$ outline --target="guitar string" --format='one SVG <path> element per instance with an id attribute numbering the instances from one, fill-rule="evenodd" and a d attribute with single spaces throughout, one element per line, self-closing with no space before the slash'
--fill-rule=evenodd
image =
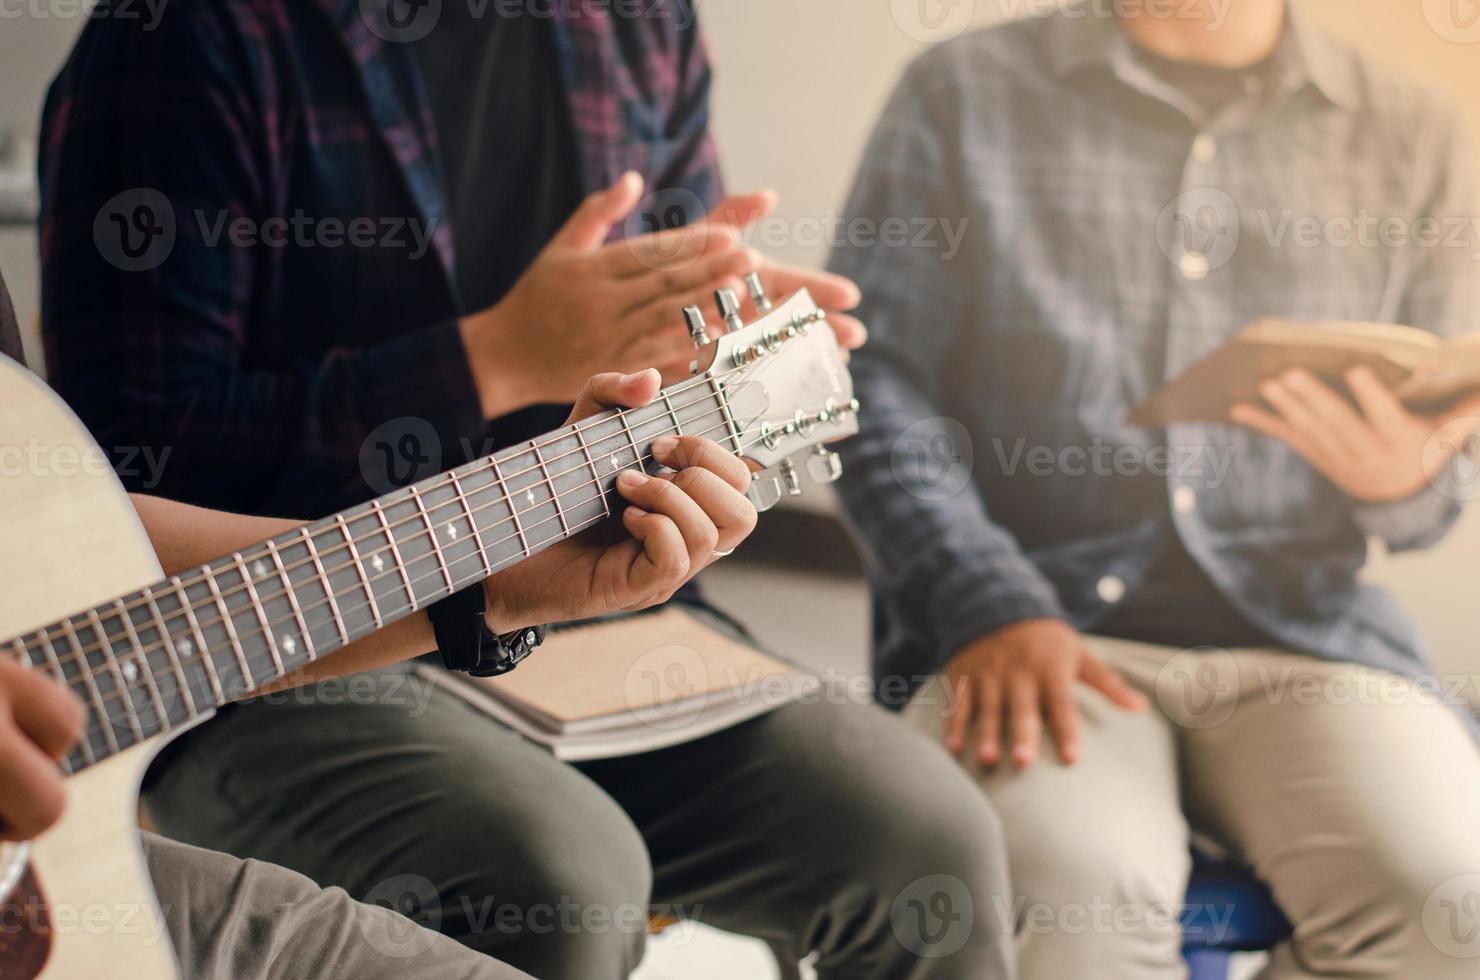
<path id="1" fill-rule="evenodd" d="M 479 565 L 486 567 L 483 552 L 475 552 L 457 559 L 453 559 L 450 563 L 434 554 L 425 555 L 406 563 L 406 567 L 418 561 L 437 559 L 437 567 L 410 580 L 413 585 L 434 577 L 449 577 L 452 567 L 470 561 L 478 561 Z M 128 689 L 120 689 L 115 685 L 112 689 L 102 694 L 101 699 L 105 705 L 110 706 L 116 703 L 123 702 L 126 709 L 141 730 L 145 727 L 134 706 L 134 698 Z M 174 699 L 176 703 L 183 703 L 179 697 L 183 692 L 173 671 L 165 671 L 153 677 L 156 682 L 166 679 L 171 682 L 169 686 L 156 685 L 155 693 L 161 703 L 169 699 Z M 355 604 L 345 607 L 352 612 L 358 612 L 364 610 L 374 610 L 375 606 L 368 597 L 350 596 L 349 600 Z M 269 632 L 259 625 L 238 633 L 237 644 L 238 648 L 241 639 L 250 639 L 265 635 Z M 140 648 L 132 653 L 146 658 L 149 653 L 156 652 L 164 648 L 164 642 L 157 642 L 152 644 L 140 644 Z M 608 517 L 609 513 L 604 513 L 582 522 L 578 529 L 571 531 L 572 535 L 593 526 Z M 326 598 L 301 608 L 300 612 L 307 613 L 330 605 L 330 598 Z M 163 724 L 158 730 L 146 733 L 145 737 L 168 730 L 174 726 L 169 720 L 168 711 L 160 720 Z M 561 519 L 561 513 L 545 518 L 529 526 L 531 530 Z M 111 653 L 111 643 L 105 654 L 112 663 L 106 666 L 110 670 L 121 668 L 116 654 Z M 254 686 L 247 691 L 256 689 L 264 684 L 280 679 L 284 674 L 278 673 L 259 682 L 253 676 Z M 269 629 L 286 623 L 295 622 L 298 618 L 297 614 L 267 623 Z M 199 623 L 197 628 L 201 631 L 225 622 L 225 616 L 207 622 Z M 102 714 L 111 726 L 122 729 L 118 719 L 113 718 L 112 712 L 105 709 Z M 367 578 L 368 582 L 375 582 L 399 574 L 399 569 L 394 571 Z M 192 610 L 216 605 L 214 594 L 209 600 L 205 600 L 192 606 Z M 605 492 L 578 502 L 575 506 L 582 506 L 605 497 Z M 600 481 L 588 481 L 565 492 L 570 492 L 592 486 L 599 485 Z M 346 570 L 355 564 L 353 560 L 335 567 L 334 572 Z M 184 613 L 186 609 L 182 608 L 169 613 L 167 617 L 161 615 L 161 619 L 176 617 Z M 496 545 L 515 539 L 520 536 L 516 534 L 506 536 L 493 544 Z M 287 590 L 259 602 L 259 606 L 273 598 L 277 598 L 287 595 Z M 762 440 L 755 440 L 750 443 L 742 445 L 741 452 L 758 444 Z M 95 644 L 88 649 L 87 653 L 102 651 L 102 644 Z M 100 698 L 94 698 L 89 694 L 83 699 L 94 706 Z M 342 629 L 342 635 L 347 635 L 351 632 L 343 626 L 342 620 L 335 626 Z M 74 655 L 69 655 L 66 662 L 77 662 L 80 658 Z M 205 661 L 205 653 L 200 653 L 195 659 Z M 89 726 L 89 738 L 94 727 L 101 730 L 101 726 Z M 639 462 L 645 462 L 652 457 L 644 455 Z M 417 536 L 427 536 L 430 532 L 420 531 Z M 362 638 L 361 636 L 355 636 L 350 638 L 349 642 Z M 365 591 L 362 587 L 356 587 L 355 592 Z M 305 640 L 311 644 L 311 638 L 305 635 Z M 69 687 L 75 688 L 75 684 L 67 682 Z M 453 501 L 449 503 L 440 506 L 453 506 Z M 87 662 L 86 666 L 91 670 L 91 664 Z M 55 672 L 48 667 L 49 674 Z M 502 523 L 507 523 L 510 519 L 505 519 Z M 414 598 L 414 590 L 410 593 Z M 151 626 L 144 629 L 154 629 Z M 64 677 L 59 679 L 66 681 Z M 447 570 L 445 575 L 443 569 Z"/>
<path id="2" fill-rule="evenodd" d="M 102 700 L 110 706 L 116 703 L 123 702 L 126 710 L 145 738 L 164 733 L 175 727 L 170 720 L 168 713 L 159 719 L 160 723 L 158 727 L 145 725 L 144 721 L 133 707 L 134 699 L 129 690 L 120 690 L 115 688 L 102 695 Z M 92 735 L 94 731 L 103 732 L 105 727 L 100 723 L 106 721 L 106 723 L 117 731 L 132 734 L 133 726 L 127 724 L 128 718 L 118 719 L 113 716 L 112 711 L 105 711 L 101 713 L 95 712 L 90 712 L 94 720 L 100 722 L 96 725 L 89 723 L 85 733 L 91 750 L 92 746 Z M 182 692 L 179 683 L 173 683 L 170 688 L 161 687 L 157 688 L 155 693 L 159 695 L 159 699 L 162 703 L 167 698 L 174 698 L 176 704 L 184 704 L 178 698 Z M 439 562 L 438 567 L 411 580 L 414 583 L 420 582 L 428 578 L 442 576 L 444 566 L 450 570 L 451 565 L 445 565 Z M 587 529 L 606 519 L 609 515 L 604 513 L 593 517 L 582 523 L 578 529 L 572 533 L 578 533 Z M 354 597 L 355 605 L 347 607 L 353 611 L 359 611 L 374 608 L 368 598 L 364 599 Z M 459 565 L 465 562 L 481 559 L 480 553 L 476 552 L 453 560 L 452 565 Z M 257 689 L 269 682 L 280 679 L 286 674 L 277 674 L 248 689 L 244 694 Z M 249 638 L 264 635 L 266 631 L 258 627 L 238 635 Z M 305 607 L 304 611 L 321 608 L 329 603 L 326 599 Z M 269 626 L 275 626 L 294 621 L 297 616 L 291 616 L 270 623 Z M 583 501 L 578 506 L 600 499 L 606 495 L 604 493 Z M 95 704 L 97 699 L 84 692 L 84 700 L 90 704 Z M 367 630 L 362 634 L 351 638 L 348 642 L 352 642 L 375 631 Z M 542 520 L 531 527 L 537 527 L 558 518 L 553 517 Z M 170 680 L 174 682 L 173 670 L 160 676 L 168 676 Z M 758 443 L 759 439 L 742 447 L 742 451 Z M 201 630 L 222 621 L 216 620 L 209 624 L 202 625 Z M 148 649 L 155 650 L 161 649 L 160 645 L 153 645 Z M 434 556 L 428 555 L 412 561 L 424 560 Z M 103 758 L 107 757 L 109 753 L 103 753 Z M 75 690 L 75 684 L 68 684 Z M 582 486 L 592 486 L 591 482 Z M 383 575 L 374 580 L 387 576 Z M 505 537 L 505 541 L 512 539 Z M 150 730 L 145 732 L 147 726 Z M 80 751 L 78 747 L 74 752 Z M 48 673 L 53 673 L 48 668 Z M 408 609 L 406 613 L 413 611 Z M 121 750 L 125 746 L 119 746 Z"/>
<path id="3" fill-rule="evenodd" d="M 615 452 L 592 453 L 592 444 L 583 443 L 579 448 L 545 459 L 533 466 L 508 474 L 500 474 L 497 469 L 497 462 L 492 456 L 483 464 L 463 472 L 454 469 L 458 482 L 490 472 L 494 472 L 497 479 L 497 484 L 491 484 L 479 490 L 494 486 L 501 485 L 505 496 L 475 509 L 479 510 L 505 501 L 509 502 L 511 511 L 523 514 L 530 511 L 518 511 L 514 506 L 514 492 L 508 489 L 508 482 L 529 474 L 543 471 L 548 473 L 550 465 L 575 456 L 590 455 L 593 463 L 596 458 L 612 458 L 624 450 L 620 448 Z M 176 577 L 181 587 L 186 589 L 207 582 L 207 577 L 203 571 L 208 565 L 187 573 L 191 578 Z M 419 510 L 415 514 L 378 526 L 376 533 L 397 529 L 408 524 L 421 523 L 421 515 Z M 426 486 L 414 485 L 418 495 L 431 494 L 446 488 L 458 486 L 454 480 L 447 478 L 442 482 Z M 616 439 L 627 438 L 628 446 L 624 447 L 635 451 L 636 447 L 631 436 L 634 427 L 625 426 L 621 432 L 606 437 L 593 445 L 598 445 Z M 271 548 L 240 555 L 244 563 L 254 563 L 272 556 Z M 336 555 L 341 552 L 349 551 L 350 546 L 348 542 L 338 544 L 318 552 L 318 557 L 322 558 Z M 681 426 L 685 423 L 677 422 L 677 412 L 703 403 L 707 399 L 699 398 L 673 407 L 673 416 L 676 424 Z M 313 555 L 285 565 L 282 571 L 290 572 L 314 563 Z M 689 419 L 688 425 L 699 422 L 715 412 L 724 413 L 722 408 L 713 408 L 705 411 L 702 415 Z M 136 611 L 144 608 L 148 604 L 147 600 L 124 604 L 127 611 Z M 301 530 L 296 528 L 271 539 L 276 542 L 281 538 L 299 535 Z M 364 519 L 373 515 L 373 510 L 368 513 L 345 518 L 346 522 Z M 661 415 L 647 421 L 636 423 L 637 427 L 649 425 L 662 419 Z M 222 595 L 234 595 L 246 590 L 244 584 Z M 713 426 L 700 433 L 683 433 L 687 435 L 705 435 L 722 426 Z M 455 503 L 461 498 L 435 505 L 433 509 L 440 509 Z M 365 557 L 371 557 L 389 552 L 392 548 L 388 546 Z M 599 420 L 595 424 L 617 421 L 617 416 L 609 416 Z M 65 638 L 65 628 L 61 627 L 59 631 L 52 639 Z M 539 483 L 550 483 L 555 477 L 548 477 Z M 300 528 L 307 528 L 318 520 L 303 524 Z M 45 630 L 59 627 L 59 624 L 50 624 Z M 355 510 L 371 504 L 363 504 L 349 509 Z M 318 532 L 331 530 L 335 527 L 331 525 Z M 568 438 L 576 433 L 573 432 L 560 438 Z M 294 541 L 283 547 L 289 547 L 298 542 Z M 519 451 L 516 455 L 521 455 L 529 449 Z M 341 564 L 338 569 L 350 567 Z M 639 407 L 646 408 L 656 403 Z M 392 493 L 401 493 L 407 488 Z M 562 475 L 574 471 L 566 470 Z M 536 444 L 531 440 L 531 448 Z M 581 488 L 572 486 L 572 490 Z M 211 564 L 221 560 L 217 558 Z M 561 440 L 550 440 L 555 443 Z"/>
<path id="4" fill-rule="evenodd" d="M 516 517 L 530 514 L 543 507 L 554 505 L 558 495 L 552 492 L 550 499 L 521 512 L 514 507 L 512 494 L 474 506 L 464 506 L 465 495 L 428 508 L 428 516 L 445 508 L 453 508 L 461 518 L 467 518 L 469 513 L 475 515 L 487 509 L 509 503 L 511 515 L 480 530 L 479 537 L 483 531 L 493 531 L 512 522 L 515 526 L 515 533 L 506 535 L 485 545 L 482 552 L 475 552 L 472 558 L 521 537 L 521 532 L 539 527 L 561 518 L 561 508 L 557 506 L 557 513 L 553 516 L 544 518 L 526 528 Z M 85 656 L 102 651 L 107 657 L 111 643 L 96 642 L 79 647 L 71 646 L 68 634 L 77 632 L 71 627 L 72 617 L 64 625 L 52 624 L 38 631 L 15 638 L 21 640 L 30 639 L 48 643 L 55 641 L 66 643 L 69 648 L 65 657 L 58 655 L 60 663 L 92 667 Z M 384 555 L 392 555 L 403 544 L 409 544 L 425 538 L 433 542 L 435 550 L 412 561 L 430 560 L 439 558 L 440 547 L 436 545 L 435 533 L 424 528 L 411 537 L 404 540 L 395 538 L 395 544 L 390 543 L 395 536 L 386 536 L 387 544 L 374 551 L 361 555 L 358 562 L 352 553 L 350 560 L 325 570 L 323 580 L 334 574 L 351 570 L 358 570 L 365 560 Z M 160 618 L 168 620 L 207 609 L 218 612 L 215 592 L 210 596 L 197 601 L 182 602 L 178 608 L 167 613 L 161 612 Z M 389 571 L 365 577 L 370 583 L 378 582 L 399 575 L 399 568 L 410 562 L 399 563 Z M 264 596 L 259 595 L 256 605 L 260 606 L 277 599 L 288 597 L 293 590 L 286 587 L 280 591 Z M 223 600 L 250 592 L 245 583 L 219 592 Z M 321 558 L 334 556 L 351 551 L 346 544 L 327 548 L 318 553 Z M 602 484 L 605 478 L 578 483 L 562 493 L 567 494 Z M 419 513 L 414 516 L 389 524 L 392 529 L 410 523 L 426 524 Z M 635 454 L 633 463 L 622 469 L 629 469 L 644 464 L 654 458 L 649 454 Z M 225 616 L 197 623 L 198 628 L 202 630 L 225 623 Z M 301 608 L 301 612 L 314 611 L 330 603 L 327 597 Z M 718 423 L 695 434 L 702 437 L 725 426 L 727 421 L 723 416 Z M 301 568 L 314 562 L 311 557 L 304 560 L 284 565 L 284 571 Z M 602 494 L 575 502 L 572 507 L 582 506 L 606 496 Z M 147 645 L 143 652 L 150 653 L 164 649 L 164 643 Z M 149 599 L 124 608 L 131 610 L 141 609 L 149 604 Z M 197 585 L 207 580 L 202 576 L 193 580 L 189 585 Z M 436 573 L 432 572 L 411 581 L 418 582 Z M 111 618 L 117 615 L 117 610 L 109 608 L 107 614 Z M 699 422 L 705 417 L 700 416 L 690 420 L 690 424 Z M 279 582 L 285 581 L 283 574 L 272 577 Z M 83 625 L 82 629 L 95 631 L 91 625 Z M 715 409 L 705 413 L 707 415 L 723 411 Z M 258 629 L 256 633 L 246 634 L 250 636 L 260 635 L 262 631 Z M 385 529 L 383 525 L 377 533 L 384 535 Z M 154 629 L 154 625 L 144 625 L 144 629 Z M 253 584 L 265 580 L 252 578 Z M 105 607 L 96 607 L 93 612 L 101 611 Z M 280 625 L 284 620 L 269 625 Z M 576 471 L 568 470 L 562 476 Z M 188 596 L 180 592 L 187 600 Z M 291 579 L 286 580 L 291 586 Z M 333 592 L 326 588 L 326 593 Z"/>
<path id="5" fill-rule="evenodd" d="M 461 473 L 454 470 L 437 478 L 440 482 L 433 484 L 429 482 L 427 486 L 414 485 L 418 494 L 429 494 L 456 485 L 453 475 L 459 480 L 470 478 L 492 471 L 503 488 L 510 503 L 511 511 L 517 511 L 513 504 L 513 494 L 508 489 L 508 482 L 519 477 L 542 471 L 548 473 L 550 464 L 572 457 L 589 454 L 594 458 L 595 454 L 590 452 L 591 447 L 583 442 L 578 448 L 547 459 L 543 459 L 535 465 L 510 474 L 499 474 L 497 467 L 497 458 L 489 457 L 486 463 Z M 681 429 L 682 423 L 677 422 L 677 413 L 679 409 L 684 409 L 703 403 L 707 398 L 697 398 L 668 410 L 673 395 L 680 394 L 706 385 L 710 379 L 709 375 L 683 382 L 660 394 L 666 394 L 670 397 L 664 400 L 664 414 L 670 415 Z M 565 434 L 548 440 L 544 445 L 549 445 L 582 433 L 603 424 L 624 419 L 627 414 L 651 407 L 656 407 L 660 404 L 656 399 L 647 405 L 621 411 L 615 415 L 609 415 L 569 426 L 570 431 Z M 176 577 L 181 588 L 186 589 L 207 582 L 203 569 L 209 566 L 202 566 L 202 569 L 191 572 L 194 577 L 187 581 L 182 578 Z M 241 555 L 243 562 L 256 562 L 272 556 L 271 548 Z M 409 523 L 420 523 L 421 516 L 419 512 L 389 524 L 389 529 L 394 529 Z M 631 426 L 624 424 L 621 432 L 602 438 L 601 443 L 627 435 L 629 443 L 633 443 Z M 313 562 L 313 555 L 285 567 L 284 572 L 300 568 Z M 349 550 L 349 543 L 344 543 L 320 553 L 320 557 Z M 747 369 L 748 366 L 740 366 L 713 377 L 717 380 Z M 125 608 L 131 612 L 141 609 L 147 605 L 147 601 L 126 604 Z M 727 405 L 721 408 L 709 409 L 702 415 L 690 420 L 690 424 L 716 411 L 723 413 L 727 409 Z M 662 419 L 661 415 L 647 421 L 638 423 L 638 426 L 651 424 Z M 538 438 L 530 441 L 530 449 L 537 449 L 540 443 Z M 611 457 L 617 453 L 602 453 L 602 457 Z M 351 519 L 358 520 L 369 515 L 358 515 Z M 238 592 L 245 591 L 245 585 L 234 590 Z M 519 450 L 515 455 L 521 455 L 528 450 Z M 392 549 L 386 548 L 376 553 L 379 554 Z M 58 634 L 58 638 L 64 637 L 64 632 Z M 289 530 L 288 535 L 298 533 Z M 706 429 L 704 435 L 713 429 Z M 384 526 L 380 530 L 388 530 Z"/>

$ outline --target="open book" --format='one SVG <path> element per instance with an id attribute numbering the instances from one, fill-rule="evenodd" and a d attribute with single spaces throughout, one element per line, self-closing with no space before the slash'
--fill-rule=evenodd
<path id="1" fill-rule="evenodd" d="M 1160 427 L 1179 422 L 1227 421 L 1230 408 L 1237 402 L 1261 403 L 1258 388 L 1262 382 L 1294 368 L 1303 368 L 1344 392 L 1346 370 L 1365 364 L 1409 406 L 1424 413 L 1443 409 L 1469 393 L 1480 392 L 1480 332 L 1448 340 L 1416 328 L 1385 324 L 1267 318 L 1258 320 L 1133 409 L 1128 421 L 1137 426 Z"/>
<path id="2" fill-rule="evenodd" d="M 723 634 L 681 608 L 669 607 L 657 612 L 552 630 L 542 646 L 513 672 L 498 678 L 476 678 L 428 666 L 417 667 L 420 673 L 531 740 L 550 749 L 558 759 L 577 761 L 632 755 L 681 744 L 746 721 L 816 692 L 821 682 L 814 676 Z"/>

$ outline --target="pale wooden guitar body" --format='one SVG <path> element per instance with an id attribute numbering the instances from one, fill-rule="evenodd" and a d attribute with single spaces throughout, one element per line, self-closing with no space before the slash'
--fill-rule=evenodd
<path id="1" fill-rule="evenodd" d="M 0 536 L 0 636 L 15 635 L 157 581 L 162 575 L 150 544 L 121 485 L 107 467 L 87 431 L 53 392 L 10 360 L 0 357 L 0 447 L 18 447 L 0 457 Z M 100 977 L 151 980 L 178 976 L 140 848 L 137 795 L 143 771 L 163 740 L 155 738 L 68 779 L 68 805 L 63 821 L 33 844 L 31 867 L 46 904 L 44 922 L 36 910 L 17 907 L 14 895 L 3 898 L 7 924 L 21 923 L 20 929 L 0 937 L 0 980 L 93 980 Z M 38 972 L 20 961 L 33 962 L 42 951 L 46 957 Z"/>

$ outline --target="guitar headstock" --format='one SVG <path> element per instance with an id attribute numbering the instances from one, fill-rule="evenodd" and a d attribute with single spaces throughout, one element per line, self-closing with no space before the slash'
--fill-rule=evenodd
<path id="1" fill-rule="evenodd" d="M 825 447 L 858 433 L 858 405 L 841 348 L 823 312 L 805 289 L 773 307 L 753 275 L 748 281 L 759 317 L 747 325 L 741 320 L 738 298 L 725 289 L 716 296 L 726 333 L 711 341 L 701 312 L 694 306 L 685 311 L 691 333 L 700 347 L 693 374 L 716 381 L 739 440 L 743 457 L 758 469 L 749 496 L 760 510 L 770 509 L 784 494 L 802 494 L 801 470 L 818 483 L 832 483 L 842 474 L 842 459 Z"/>

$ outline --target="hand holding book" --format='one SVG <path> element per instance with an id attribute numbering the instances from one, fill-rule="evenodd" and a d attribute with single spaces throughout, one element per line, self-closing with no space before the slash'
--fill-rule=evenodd
<path id="1" fill-rule="evenodd" d="M 1425 415 L 1409 407 L 1367 366 L 1358 366 L 1344 372 L 1348 398 L 1304 368 L 1292 369 L 1260 383 L 1257 391 L 1267 406 L 1238 401 L 1229 412 L 1233 421 L 1285 442 L 1353 499 L 1369 503 L 1395 502 L 1413 496 L 1439 476 L 1480 421 L 1480 395 L 1475 394 L 1439 412 Z"/>

